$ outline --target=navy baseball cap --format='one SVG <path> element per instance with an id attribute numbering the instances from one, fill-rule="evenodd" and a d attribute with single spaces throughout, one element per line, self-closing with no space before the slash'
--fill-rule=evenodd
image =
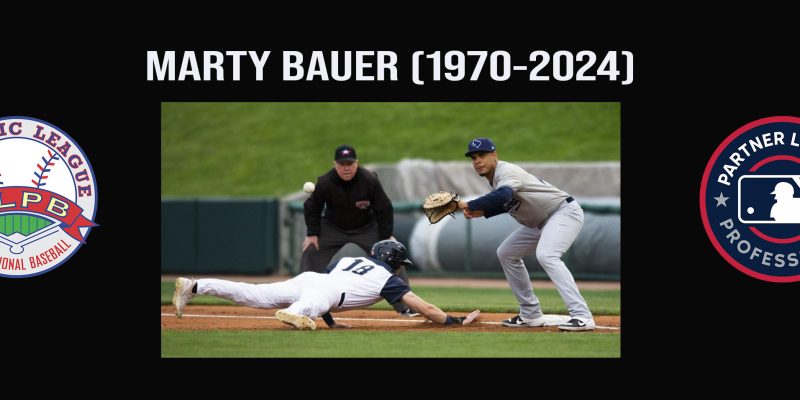
<path id="1" fill-rule="evenodd" d="M 465 154 L 466 157 L 470 157 L 474 153 L 488 152 L 492 152 L 496 151 L 494 143 L 490 139 L 486 138 L 479 137 L 471 141 L 468 145 L 467 151 Z"/>
<path id="2" fill-rule="evenodd" d="M 348 145 L 342 145 L 336 148 L 335 155 L 335 162 L 350 161 L 356 161 L 357 159 L 356 153 L 354 148 Z"/>

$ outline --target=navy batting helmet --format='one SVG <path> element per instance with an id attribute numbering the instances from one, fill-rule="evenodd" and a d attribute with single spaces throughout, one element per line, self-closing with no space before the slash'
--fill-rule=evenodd
<path id="1" fill-rule="evenodd" d="M 407 257 L 407 251 L 405 246 L 400 242 L 392 240 L 383 240 L 374 244 L 369 255 L 372 257 L 383 261 L 393 268 L 396 269 L 400 268 L 403 264 L 413 264 Z"/>

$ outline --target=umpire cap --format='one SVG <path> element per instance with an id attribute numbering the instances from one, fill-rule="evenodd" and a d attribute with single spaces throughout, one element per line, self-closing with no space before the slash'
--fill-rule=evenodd
<path id="1" fill-rule="evenodd" d="M 465 154 L 466 157 L 470 157 L 473 153 L 492 152 L 496 151 L 494 143 L 488 138 L 479 137 L 471 141 L 468 145 L 467 151 Z"/>
<path id="2" fill-rule="evenodd" d="M 335 162 L 350 161 L 356 161 L 357 159 L 356 153 L 354 148 L 345 144 L 338 147 L 335 152 Z"/>

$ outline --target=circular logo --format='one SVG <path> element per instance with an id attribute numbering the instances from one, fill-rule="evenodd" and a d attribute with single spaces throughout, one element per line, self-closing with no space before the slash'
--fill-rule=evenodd
<path id="1" fill-rule="evenodd" d="M 93 226 L 97 226 L 93 221 L 97 206 L 97 189 L 94 175 L 88 159 L 76 142 L 62 130 L 44 121 L 27 117 L 1 117 L 0 122 L 0 276 L 14 278 L 30 277 L 50 271 L 67 261 L 81 246 Z"/>
<path id="2" fill-rule="evenodd" d="M 734 267 L 751 277 L 772 282 L 791 282 L 800 281 L 800 118 L 784 116 L 759 119 L 736 130 L 720 144 L 707 164 L 701 183 L 700 206 L 703 224 L 712 243 L 720 254 Z"/>

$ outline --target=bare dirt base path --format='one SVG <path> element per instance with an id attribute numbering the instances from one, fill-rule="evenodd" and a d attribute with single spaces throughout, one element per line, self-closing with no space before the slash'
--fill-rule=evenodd
<path id="1" fill-rule="evenodd" d="M 296 328 L 282 323 L 274 318 L 274 310 L 264 310 L 234 306 L 187 306 L 183 318 L 179 319 L 174 315 L 174 308 L 170 306 L 161 306 L 161 329 L 180 330 L 209 330 L 214 329 L 237 330 L 255 330 L 259 329 L 278 330 L 291 330 Z M 353 330 L 410 331 L 426 331 L 445 328 L 441 325 L 433 323 L 422 317 L 402 317 L 393 311 L 373 310 L 353 310 L 333 314 L 335 319 L 353 326 Z M 502 326 L 499 322 L 515 315 L 503 313 L 482 313 L 475 323 L 462 327 L 447 327 L 448 330 L 479 332 L 517 332 L 524 333 L 547 332 L 560 332 L 556 326 L 549 326 L 538 328 L 515 328 Z M 620 334 L 620 316 L 594 316 L 597 327 L 592 333 L 599 334 Z M 318 330 L 329 329 L 321 318 L 316 320 Z M 453 316 L 462 316 L 468 313 L 454 312 Z"/>

